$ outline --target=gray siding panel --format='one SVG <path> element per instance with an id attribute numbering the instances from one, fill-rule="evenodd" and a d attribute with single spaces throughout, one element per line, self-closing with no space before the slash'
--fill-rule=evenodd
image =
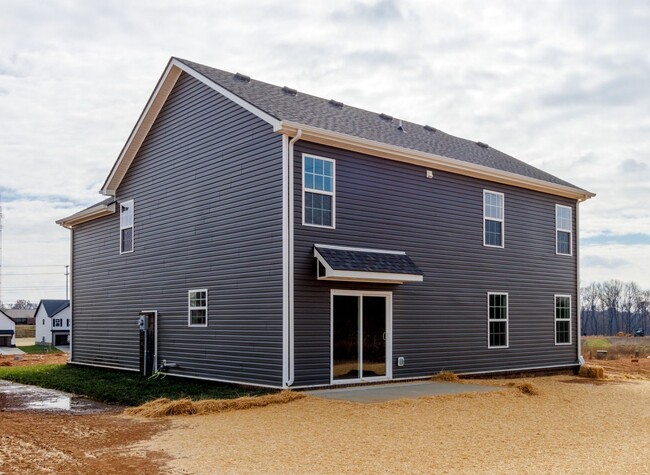
<path id="1" fill-rule="evenodd" d="M 135 200 L 135 253 L 119 255 L 119 214 L 80 225 L 74 229 L 73 310 L 74 362 L 109 365 L 137 369 L 139 365 L 138 313 L 142 310 L 157 310 L 159 315 L 158 358 L 177 365 L 171 372 L 179 375 L 278 386 L 282 383 L 282 152 L 281 138 L 268 124 L 189 76 L 182 74 L 117 192 L 118 201 Z M 209 292 L 208 328 L 188 327 L 187 291 L 204 288 Z"/>
<path id="2" fill-rule="evenodd" d="M 330 383 L 330 289 L 389 290 L 393 292 L 393 379 L 431 375 L 442 370 L 461 372 L 480 372 L 542 366 L 571 365 L 577 362 L 576 347 L 576 258 L 555 255 L 555 203 L 572 206 L 575 227 L 575 202 L 563 198 L 434 170 L 434 179 L 425 179 L 425 168 L 300 141 L 295 146 L 295 381 L 296 386 Z M 313 247 L 315 243 L 405 251 L 424 272 L 424 282 L 393 285 L 317 281 Z M 336 159 L 336 230 L 302 226 L 302 152 Z M 505 193 L 505 249 L 483 247 L 483 189 Z M 487 292 L 509 292 L 509 349 L 487 349 Z M 554 294 L 570 294 L 572 298 L 572 345 L 556 347 L 554 338 Z M 406 365 L 398 368 L 395 363 L 398 356 L 406 357 Z M 577 245 L 574 228 L 573 249 Z"/>

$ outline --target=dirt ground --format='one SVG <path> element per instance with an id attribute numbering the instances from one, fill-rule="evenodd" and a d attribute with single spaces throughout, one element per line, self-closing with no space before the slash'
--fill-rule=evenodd
<path id="1" fill-rule="evenodd" d="M 21 366 L 47 364 L 65 364 L 69 356 L 67 353 L 57 353 L 55 354 L 41 354 L 31 355 L 27 354 L 21 355 L 8 355 L 0 356 L 0 366 Z"/>
<path id="2" fill-rule="evenodd" d="M 0 473 L 84 473 L 105 474 L 140 473 L 206 474 L 225 473 L 462 473 L 650 473 L 650 373 L 650 359 L 634 363 L 623 359 L 597 362 L 611 365 L 609 380 L 595 381 L 568 375 L 526 379 L 541 393 L 536 396 L 525 395 L 512 386 L 525 380 L 514 379 L 469 381 L 475 383 L 503 386 L 503 391 L 365 404 L 336 401 L 309 397 L 287 404 L 212 415 L 180 417 L 152 421 L 127 417 L 116 413 L 71 415 L 30 412 L 1 412 L 0 417 Z"/>

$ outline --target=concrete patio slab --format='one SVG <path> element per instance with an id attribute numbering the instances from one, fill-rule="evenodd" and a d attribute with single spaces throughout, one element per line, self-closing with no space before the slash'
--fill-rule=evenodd
<path id="1" fill-rule="evenodd" d="M 305 391 L 305 394 L 322 398 L 364 403 L 371 403 L 402 399 L 413 399 L 425 396 L 432 396 L 458 394 L 477 392 L 487 392 L 503 390 L 503 387 L 487 386 L 470 384 L 424 381 L 423 382 L 397 383 L 378 385 L 351 387 L 309 391 Z"/>

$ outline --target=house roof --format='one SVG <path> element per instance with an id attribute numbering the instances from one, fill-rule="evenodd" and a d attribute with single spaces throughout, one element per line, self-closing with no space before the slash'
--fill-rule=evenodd
<path id="1" fill-rule="evenodd" d="M 37 313 L 41 306 L 43 306 L 45 310 L 48 317 L 52 317 L 59 313 L 70 305 L 69 300 L 47 300 L 43 299 L 45 300 L 41 300 L 36 311 Z"/>
<path id="2" fill-rule="evenodd" d="M 21 318 L 33 318 L 36 312 L 36 309 L 2 309 L 1 311 L 7 316 L 12 319 Z"/>
<path id="3" fill-rule="evenodd" d="M 275 132 L 295 137 L 300 134 L 301 139 L 438 169 L 582 200 L 591 198 L 594 194 L 554 176 L 480 142 L 459 138 L 431 127 L 417 124 L 311 95 L 285 87 L 280 87 L 250 78 L 239 73 L 235 74 L 182 59 L 172 57 L 101 190 L 103 194 L 114 195 L 152 125 L 181 73 L 189 74 L 272 125 Z"/>
<path id="4" fill-rule="evenodd" d="M 56 221 L 56 223 L 65 227 L 69 227 L 104 216 L 114 213 L 116 208 L 115 205 L 115 198 L 111 197 L 103 200 L 84 209 L 69 216 Z"/>
<path id="5" fill-rule="evenodd" d="M 10 320 L 10 321 L 15 323 L 14 319 L 9 315 L 5 312 L 9 309 L 0 309 L 0 316 L 6 317 L 6 318 Z"/>

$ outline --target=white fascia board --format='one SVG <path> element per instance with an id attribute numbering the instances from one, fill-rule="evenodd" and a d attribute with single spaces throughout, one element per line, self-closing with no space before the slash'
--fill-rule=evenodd
<path id="1" fill-rule="evenodd" d="M 171 58 L 165 70 L 139 118 L 101 190 L 102 194 L 114 196 L 117 188 L 121 182 L 169 95 L 181 73 L 184 72 L 210 87 L 228 99 L 272 125 L 276 129 L 280 121 L 234 94 L 177 59 Z"/>
<path id="2" fill-rule="evenodd" d="M 279 125 L 274 128 L 275 132 L 293 135 L 299 129 L 303 131 L 303 140 L 305 140 L 393 160 L 431 168 L 494 182 L 515 186 L 582 201 L 594 197 L 594 193 L 564 185 L 556 184 L 488 167 L 434 154 L 427 153 L 323 129 L 287 121 L 281 121 Z"/>
<path id="3" fill-rule="evenodd" d="M 116 209 L 115 203 L 113 203 L 108 205 L 102 204 L 92 207 L 56 221 L 57 224 L 67 228 L 71 228 L 76 225 L 115 213 Z"/>
<path id="4" fill-rule="evenodd" d="M 317 275 L 318 280 L 342 281 L 359 282 L 383 283 L 400 284 L 407 282 L 422 282 L 424 276 L 412 274 L 386 273 L 378 272 L 352 271 L 337 270 L 333 269 L 316 249 L 314 249 L 314 255 L 324 267 L 326 271 L 326 275 L 322 277 Z"/>
<path id="5" fill-rule="evenodd" d="M 361 248 L 345 246 L 334 245 L 322 244 L 314 244 L 315 247 L 332 249 L 341 250 L 353 251 L 360 252 L 368 252 L 385 254 L 404 255 L 407 253 L 403 251 L 382 250 L 380 249 L 365 248 Z"/>

